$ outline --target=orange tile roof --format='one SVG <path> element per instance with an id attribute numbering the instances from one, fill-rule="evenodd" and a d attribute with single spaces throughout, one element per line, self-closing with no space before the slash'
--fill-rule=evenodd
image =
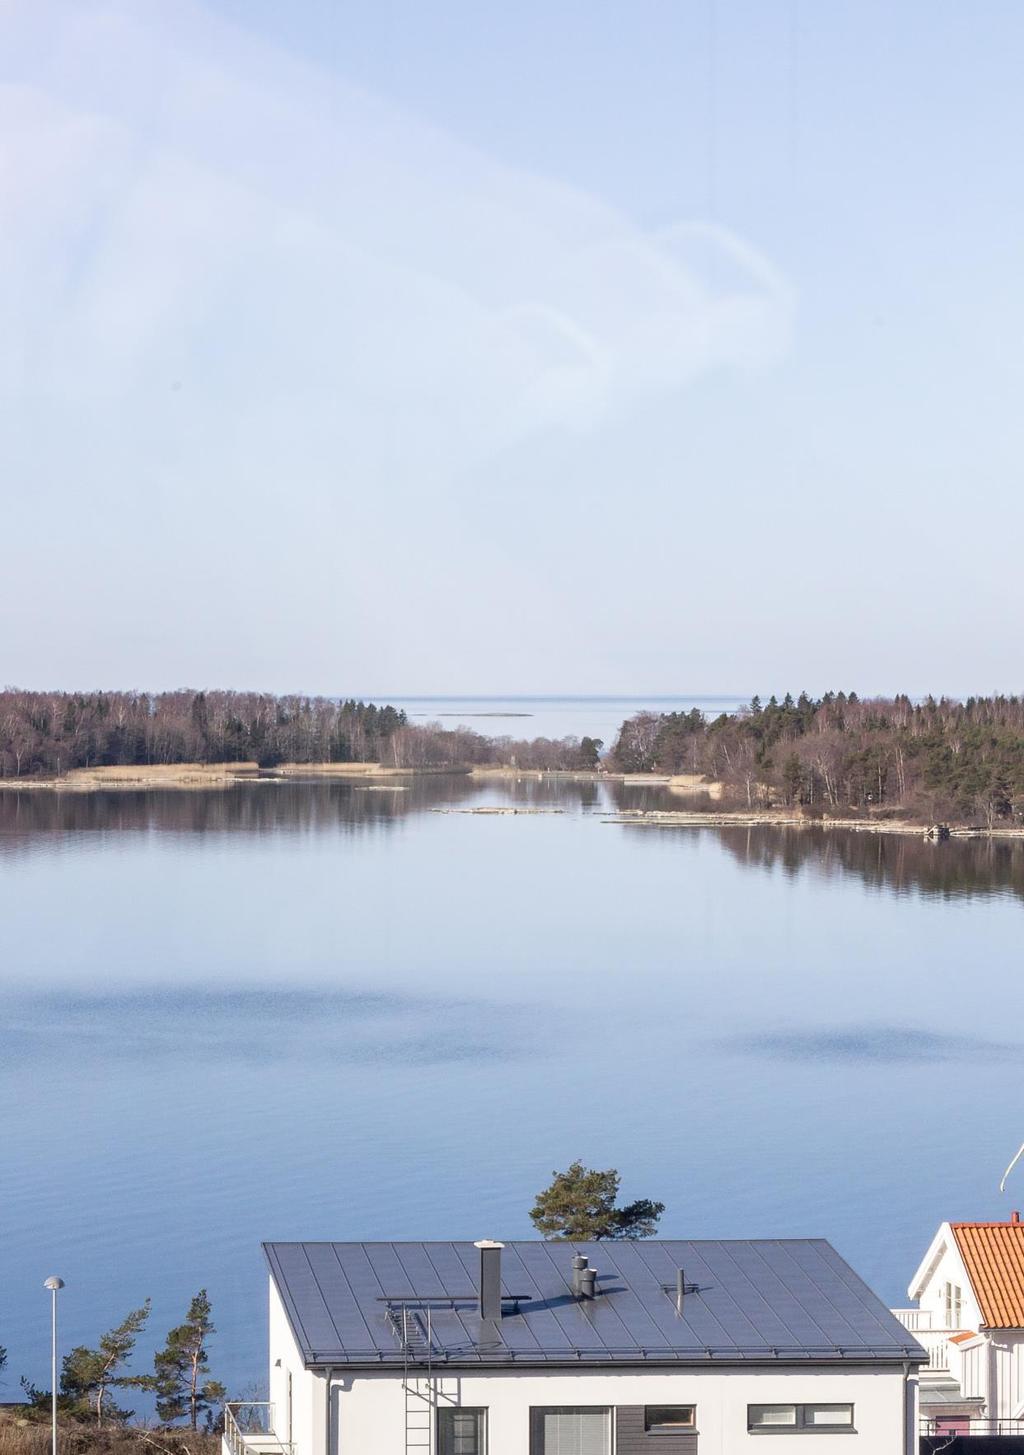
<path id="1" fill-rule="evenodd" d="M 953 1233 L 981 1310 L 983 1324 L 990 1328 L 1024 1328 L 1024 1224 L 1016 1220 L 1008 1223 L 951 1223 Z"/>
<path id="2" fill-rule="evenodd" d="M 957 1345 L 978 1337 L 977 1333 L 973 1331 L 964 1331 L 950 1336 L 948 1342 Z"/>

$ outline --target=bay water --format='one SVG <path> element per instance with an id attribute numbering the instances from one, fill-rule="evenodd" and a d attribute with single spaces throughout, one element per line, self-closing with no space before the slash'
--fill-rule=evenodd
<path id="1" fill-rule="evenodd" d="M 573 1159 L 621 1170 L 623 1195 L 664 1201 L 663 1234 L 676 1237 L 827 1236 L 887 1301 L 905 1302 L 907 1281 L 940 1219 L 1006 1217 L 1014 1201 L 997 1193 L 999 1174 L 1024 1136 L 1020 1097 L 1024 844 L 1008 841 L 944 842 L 805 829 L 669 828 L 612 821 L 618 809 L 678 806 L 662 787 L 521 777 L 431 775 L 381 783 L 261 781 L 217 791 L 0 792 L 0 968 L 3 1119 L 0 1340 L 11 1351 L 2 1398 L 16 1398 L 18 1375 L 48 1381 L 47 1274 L 62 1275 L 62 1344 L 88 1343 L 151 1295 L 154 1315 L 135 1362 L 140 1370 L 201 1285 L 215 1309 L 214 1371 L 237 1396 L 264 1383 L 266 1287 L 260 1240 L 529 1237 L 533 1195 Z"/>

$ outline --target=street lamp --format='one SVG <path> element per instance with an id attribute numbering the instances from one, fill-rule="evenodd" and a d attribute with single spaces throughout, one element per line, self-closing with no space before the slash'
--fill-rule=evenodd
<path id="1" fill-rule="evenodd" d="M 57 1292 L 65 1286 L 61 1277 L 51 1276 L 45 1280 L 44 1287 L 51 1291 L 52 1298 L 51 1375 L 52 1433 L 52 1455 L 57 1455 Z"/>

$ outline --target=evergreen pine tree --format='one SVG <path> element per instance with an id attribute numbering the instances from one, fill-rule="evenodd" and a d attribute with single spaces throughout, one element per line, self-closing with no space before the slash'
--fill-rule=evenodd
<path id="1" fill-rule="evenodd" d="M 584 736 L 581 740 L 579 753 L 581 769 L 596 770 L 599 764 L 601 750 L 603 746 L 603 740 Z"/>
<path id="2" fill-rule="evenodd" d="M 105 1418 L 124 1424 L 134 1412 L 117 1407 L 109 1398 L 111 1389 L 146 1388 L 151 1383 L 147 1376 L 126 1375 L 123 1371 L 133 1352 L 138 1334 L 142 1331 L 149 1317 L 150 1303 L 148 1298 L 143 1306 L 129 1313 L 120 1325 L 102 1335 L 98 1347 L 75 1346 L 64 1358 L 60 1382 L 60 1393 L 67 1407 L 82 1413 L 94 1412 L 97 1426 L 103 1427 Z"/>
<path id="3" fill-rule="evenodd" d="M 197 1429 L 200 1414 L 206 1413 L 208 1424 L 213 1407 L 222 1401 L 226 1391 L 220 1382 L 206 1378 L 209 1372 L 206 1341 L 215 1330 L 211 1316 L 211 1304 L 205 1289 L 201 1289 L 191 1301 L 184 1323 L 168 1332 L 166 1346 L 154 1356 L 154 1384 L 157 1394 L 157 1411 L 162 1421 L 169 1423 L 187 1417 L 193 1430 Z"/>
<path id="4" fill-rule="evenodd" d="M 616 1206 L 621 1177 L 616 1169 L 599 1170 L 586 1168 L 580 1161 L 575 1161 L 565 1172 L 555 1172 L 552 1184 L 538 1195 L 530 1215 L 534 1224 L 545 1238 L 584 1241 L 611 1239 L 633 1239 L 653 1236 L 665 1205 L 645 1198 L 623 1207 Z"/>
<path id="5" fill-rule="evenodd" d="M 782 769 L 782 781 L 787 804 L 793 804 L 799 801 L 803 775 L 803 771 L 801 761 L 796 753 L 790 753 L 784 761 Z"/>

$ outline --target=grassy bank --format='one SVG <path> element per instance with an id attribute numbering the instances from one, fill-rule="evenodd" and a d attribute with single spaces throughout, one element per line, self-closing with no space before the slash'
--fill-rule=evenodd
<path id="1" fill-rule="evenodd" d="M 184 1429 L 160 1430 L 135 1427 L 98 1429 L 93 1425 L 65 1422 L 58 1427 L 58 1455 L 218 1455 L 220 1448 L 219 1436 Z M 51 1436 L 49 1424 L 27 1423 L 12 1413 L 0 1419 L 0 1455 L 49 1455 Z"/>
<path id="2" fill-rule="evenodd" d="M 271 770 L 261 770 L 255 762 L 193 763 L 117 766 L 74 769 L 63 775 L 0 779 L 0 789 L 84 792 L 105 790 L 172 789 L 221 789 L 243 782 L 272 782 L 279 779 L 301 777 L 358 778 L 377 776 L 393 776 L 397 770 L 383 768 L 377 763 L 342 763 L 282 764 Z"/>

